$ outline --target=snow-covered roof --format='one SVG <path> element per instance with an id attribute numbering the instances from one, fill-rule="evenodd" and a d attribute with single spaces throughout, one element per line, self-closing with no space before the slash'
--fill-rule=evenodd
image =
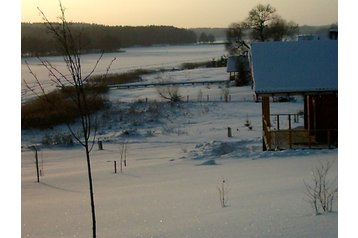
<path id="1" fill-rule="evenodd" d="M 282 42 L 261 42 L 252 44 L 252 51 L 253 73 L 255 84 L 255 92 L 259 94 L 272 93 L 296 93 L 315 92 L 338 91 L 338 41 L 334 40 L 308 40 L 306 41 Z"/>

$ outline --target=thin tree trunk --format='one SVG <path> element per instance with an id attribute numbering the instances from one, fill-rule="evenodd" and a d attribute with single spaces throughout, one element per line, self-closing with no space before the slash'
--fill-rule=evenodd
<path id="1" fill-rule="evenodd" d="M 88 146 L 88 141 L 86 141 L 86 147 L 85 145 L 86 152 L 86 156 L 88 172 L 89 185 L 90 191 L 91 206 L 92 220 L 92 224 L 93 238 L 96 238 L 96 219 L 95 210 L 94 191 L 92 181 L 91 163 L 90 158 Z"/>

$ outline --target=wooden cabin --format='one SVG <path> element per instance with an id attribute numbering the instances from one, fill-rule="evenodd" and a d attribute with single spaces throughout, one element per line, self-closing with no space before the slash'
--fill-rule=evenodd
<path id="1" fill-rule="evenodd" d="M 268 42 L 252 43 L 252 49 L 253 75 L 256 97 L 262 104 L 262 120 L 263 142 L 263 150 L 272 150 L 294 148 L 318 148 L 327 147 L 332 148 L 338 146 L 338 44 L 337 40 L 330 40 L 306 40 L 291 42 Z M 270 114 L 270 105 L 275 97 L 302 97 L 303 115 L 299 115 L 303 118 L 303 125 L 295 128 L 292 122 L 298 118 L 297 112 L 282 114 Z M 288 128 L 280 128 L 280 121 L 287 120 Z"/>

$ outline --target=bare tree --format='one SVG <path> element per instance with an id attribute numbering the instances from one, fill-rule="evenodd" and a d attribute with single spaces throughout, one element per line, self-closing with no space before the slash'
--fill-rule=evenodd
<path id="1" fill-rule="evenodd" d="M 312 170 L 312 176 L 311 183 L 304 182 L 306 189 L 307 200 L 311 205 L 314 210 L 316 215 L 320 214 L 320 211 L 323 210 L 323 212 L 332 212 L 333 207 L 333 203 L 336 198 L 338 190 L 337 186 L 335 185 L 336 179 L 330 181 L 328 178 L 328 173 L 331 168 L 333 164 L 332 162 L 325 162 L 327 163 L 319 162 L 321 163 Z"/>
<path id="2" fill-rule="evenodd" d="M 267 33 L 268 23 L 270 21 L 275 17 L 276 9 L 269 4 L 265 5 L 261 4 L 258 4 L 257 6 L 250 10 L 249 15 L 245 22 L 246 22 L 247 26 L 253 30 L 252 35 L 253 39 L 259 40 L 261 41 L 265 41 L 267 37 Z"/>
<path id="3" fill-rule="evenodd" d="M 231 23 L 226 31 L 226 38 L 227 40 L 225 44 L 225 47 L 228 52 L 233 55 L 236 54 L 241 54 L 249 49 L 249 48 L 244 41 L 245 32 L 247 31 L 247 27 L 246 24 L 242 23 Z"/>
<path id="4" fill-rule="evenodd" d="M 293 36 L 298 33 L 298 25 L 292 21 L 288 22 L 278 15 L 275 8 L 269 4 L 265 5 L 259 4 L 250 10 L 247 18 L 243 22 L 235 23 L 230 24 L 227 33 L 227 39 L 226 48 L 230 53 L 232 48 L 233 43 L 242 41 L 246 39 L 257 41 L 265 41 L 270 40 L 279 41 Z M 249 33 L 249 37 L 245 36 Z"/>
<path id="5" fill-rule="evenodd" d="M 268 38 L 269 38 L 275 41 L 281 41 L 286 38 L 289 38 L 299 33 L 299 28 L 297 24 L 296 23 L 292 21 L 288 22 L 284 19 L 283 20 L 280 16 L 276 16 L 271 22 L 268 27 L 268 31 L 267 32 Z"/>
<path id="6" fill-rule="evenodd" d="M 99 96 L 90 84 L 89 79 L 94 72 L 103 55 L 103 52 L 99 57 L 91 71 L 87 74 L 83 75 L 81 64 L 81 47 L 82 43 L 80 34 L 75 36 L 71 30 L 71 24 L 66 20 L 65 13 L 65 9 L 62 4 L 59 0 L 59 5 L 61 13 L 59 24 L 50 22 L 44 13 L 38 8 L 48 30 L 54 37 L 63 55 L 63 58 L 68 72 L 62 72 L 54 65 L 50 62 L 39 57 L 38 58 L 42 66 L 48 71 L 51 81 L 59 88 L 68 95 L 69 99 L 78 111 L 80 124 L 80 128 L 77 132 L 75 127 L 71 126 L 70 122 L 66 122 L 69 130 L 76 141 L 84 147 L 87 165 L 89 188 L 91 205 L 92 223 L 92 227 L 93 237 L 96 238 L 96 220 L 95 203 L 90 154 L 95 142 L 97 126 L 97 120 L 90 108 L 90 106 L 94 99 Z M 24 82 L 29 90 L 45 103 L 49 104 L 53 107 L 57 108 L 57 104 L 48 98 L 43 85 L 27 63 L 30 73 L 34 78 L 36 82 L 36 87 L 40 88 L 40 92 L 34 87 Z M 106 76 L 114 60 L 113 58 L 107 69 Z M 65 108 L 58 108 L 58 110 L 65 110 Z"/>
<path id="7" fill-rule="evenodd" d="M 176 85 L 166 85 L 164 86 L 158 86 L 156 89 L 160 97 L 164 99 L 168 100 L 171 102 L 178 102 L 182 101 L 182 97 L 180 93 L 179 87 Z M 166 84 L 170 83 L 171 79 L 170 78 L 166 79 L 165 78 L 161 78 L 158 82 L 162 84 Z"/>

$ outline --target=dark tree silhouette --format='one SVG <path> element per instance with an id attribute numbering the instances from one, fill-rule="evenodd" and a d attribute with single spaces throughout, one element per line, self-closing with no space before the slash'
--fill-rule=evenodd
<path id="1" fill-rule="evenodd" d="M 267 32 L 268 28 L 268 23 L 274 18 L 275 18 L 276 9 L 269 4 L 265 5 L 261 4 L 258 4 L 257 6 L 250 10 L 249 15 L 245 22 L 248 28 L 252 29 L 252 38 L 256 40 L 263 41 L 267 40 L 268 36 Z"/>
<path id="2" fill-rule="evenodd" d="M 128 47 L 137 45 L 150 46 L 156 44 L 169 44 L 173 45 L 180 44 L 197 43 L 197 36 L 193 31 L 185 29 L 168 26 L 138 26 L 134 27 L 130 26 L 107 26 L 94 24 L 78 23 L 72 23 L 71 26 L 72 34 L 81 34 L 82 42 L 81 49 L 83 53 L 87 53 L 98 52 L 103 49 L 106 52 L 112 52 L 124 47 Z M 50 55 L 57 55 L 61 53 L 54 43 L 47 44 L 49 40 L 52 40 L 51 35 L 49 35 L 44 23 L 21 23 L 21 29 L 22 45 L 21 52 L 23 56 Z"/>
<path id="3" fill-rule="evenodd" d="M 299 32 L 299 29 L 297 24 L 293 22 L 292 21 L 288 22 L 277 15 L 271 22 L 268 27 L 267 34 L 268 38 L 272 39 L 274 41 L 280 41 L 286 38 L 287 37 L 288 38 L 293 36 Z"/>
<path id="4" fill-rule="evenodd" d="M 276 9 L 269 4 L 265 5 L 259 4 L 250 11 L 247 18 L 242 22 L 235 23 L 231 23 L 227 31 L 227 43 L 226 47 L 229 53 L 232 49 L 233 44 L 240 42 L 244 40 L 255 41 L 269 41 L 267 40 L 279 41 L 293 36 L 298 33 L 298 25 L 292 21 L 288 22 L 281 17 L 276 13 Z"/>

